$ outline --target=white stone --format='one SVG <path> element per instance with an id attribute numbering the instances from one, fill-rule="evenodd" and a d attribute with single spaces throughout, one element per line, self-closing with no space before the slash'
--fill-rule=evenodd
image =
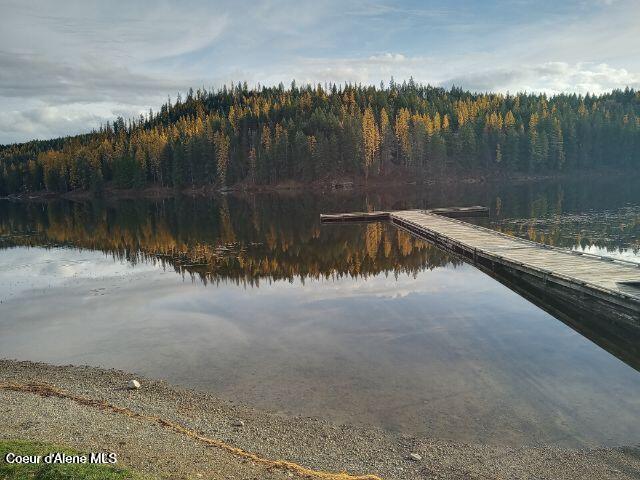
<path id="1" fill-rule="evenodd" d="M 128 388 L 132 390 L 136 390 L 140 388 L 141 386 L 140 382 L 136 381 L 138 380 L 133 379 L 128 382 Z"/>
<path id="2" fill-rule="evenodd" d="M 243 427 L 245 425 L 243 421 L 242 420 L 238 420 L 233 423 L 234 428 L 235 427 Z"/>
<path id="3" fill-rule="evenodd" d="M 410 453 L 409 458 L 410 459 L 414 461 L 421 461 L 422 459 L 422 458 L 419 454 L 415 453 Z"/>

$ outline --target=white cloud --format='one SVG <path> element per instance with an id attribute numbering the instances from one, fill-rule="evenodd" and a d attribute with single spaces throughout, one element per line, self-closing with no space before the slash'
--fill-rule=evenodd
<path id="1" fill-rule="evenodd" d="M 294 78 L 301 83 L 312 83 L 323 82 L 376 84 L 382 81 L 387 82 L 392 76 L 401 79 L 407 79 L 413 75 L 417 79 L 419 74 L 424 81 L 434 81 L 435 77 L 426 78 L 425 74 L 430 68 L 435 65 L 434 60 L 424 57 L 408 57 L 400 53 L 381 53 L 364 58 L 360 57 L 342 58 L 302 58 L 294 60 L 287 68 L 279 68 L 276 72 L 267 70 L 262 72 L 264 82 L 277 83 L 281 81 L 286 83 Z"/>
<path id="2" fill-rule="evenodd" d="M 64 2 L 0 0 L 0 143 L 55 136 L 90 129 L 119 111 L 138 113 L 156 107 L 168 97 L 192 87 L 215 87 L 233 80 L 266 85 L 291 82 L 386 83 L 392 77 L 401 82 L 409 78 L 438 85 L 456 84 L 477 90 L 544 91 L 550 93 L 569 91 L 593 92 L 638 85 L 640 50 L 637 25 L 640 21 L 640 4 L 635 0 L 573 0 L 559 9 L 529 1 L 513 5 L 455 8 L 455 2 L 445 9 L 424 4 L 418 7 L 408 3 L 364 0 L 315 2 L 300 0 L 264 0 L 248 3 L 228 0 L 142 1 L 69 0 Z"/>
<path id="3" fill-rule="evenodd" d="M 86 104 L 70 103 L 72 104 L 50 105 L 44 104 L 26 109 L 0 111 L 0 144 L 9 143 L 16 140 L 25 141 L 37 138 L 49 138 L 62 135 L 69 135 L 86 132 L 112 121 L 118 116 L 126 118 L 135 118 L 140 114 L 148 111 L 147 106 L 135 106 L 128 104 L 96 103 Z"/>
<path id="4" fill-rule="evenodd" d="M 524 65 L 516 68 L 490 69 L 465 74 L 439 82 L 445 86 L 455 85 L 478 91 L 512 91 L 544 92 L 551 94 L 575 92 L 583 94 L 590 93 L 598 94 L 615 89 L 623 89 L 628 86 L 634 88 L 640 88 L 640 75 L 632 73 L 623 68 L 614 68 L 604 63 L 600 64 L 582 63 L 571 64 L 564 62 L 549 62 L 543 64 L 530 66 Z"/>
<path id="5" fill-rule="evenodd" d="M 300 59 L 282 72 L 262 72 L 262 80 L 273 83 L 288 82 L 292 76 L 299 82 L 346 82 L 368 84 L 377 84 L 381 81 L 386 82 L 393 76 L 398 82 L 413 77 L 416 81 L 447 87 L 454 85 L 474 91 L 518 92 L 523 91 L 553 94 L 574 92 L 583 94 L 604 92 L 627 87 L 640 88 L 640 75 L 623 68 L 616 68 L 604 63 L 582 62 L 578 63 L 550 62 L 499 67 L 469 68 L 470 62 L 464 57 L 453 57 L 447 62 L 434 58 L 420 56 L 412 57 L 397 53 L 385 53 L 362 58 L 335 59 L 331 58 Z M 495 62 L 485 59 L 484 63 L 490 65 Z"/>
<path id="6" fill-rule="evenodd" d="M 83 61 L 87 58 L 105 59 L 111 64 L 115 58 L 123 61 L 146 62 L 162 58 L 188 53 L 210 45 L 224 32 L 228 24 L 228 18 L 224 13 L 205 4 L 156 2 L 152 3 L 117 1 L 100 3 L 93 1 L 73 1 L 63 4 L 44 1 L 24 2 L 13 0 L 2 0 L 2 9 L 4 14 L 0 20 L 0 43 L 5 51 L 13 53 L 36 53 L 54 60 Z"/>
<path id="7" fill-rule="evenodd" d="M 130 101 L 168 93 L 177 88 L 188 86 L 190 81 L 183 78 L 178 74 L 172 77 L 168 76 L 157 77 L 150 74 L 134 73 L 129 67 L 106 60 L 90 59 L 78 64 L 53 61 L 44 56 L 35 54 L 13 54 L 0 51 L 0 97 L 17 97 L 33 99 L 43 99 L 68 102 Z"/>
<path id="8" fill-rule="evenodd" d="M 368 58 L 369 62 L 384 63 L 403 63 L 408 59 L 404 55 L 397 53 L 385 53 L 378 55 L 373 55 Z"/>

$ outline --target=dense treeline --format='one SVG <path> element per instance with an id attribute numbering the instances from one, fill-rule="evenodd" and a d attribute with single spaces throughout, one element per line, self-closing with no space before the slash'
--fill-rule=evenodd
<path id="1" fill-rule="evenodd" d="M 506 172 L 566 172 L 594 169 L 628 169 L 640 167 L 640 92 L 628 89 L 597 96 L 476 94 L 456 88 L 449 90 L 409 83 L 397 84 L 392 81 L 389 86 L 305 86 L 248 88 L 245 84 L 214 91 L 190 91 L 186 98 L 164 104 L 159 111 L 126 123 L 122 118 L 90 134 L 0 147 L 0 194 L 45 190 L 61 192 L 77 189 L 100 191 L 108 181 L 118 188 L 142 188 L 148 185 L 178 188 L 208 186 L 223 187 L 241 183 L 266 185 L 292 180 L 309 182 L 351 176 L 367 178 L 405 172 L 422 179 L 465 172 L 491 174 Z"/>

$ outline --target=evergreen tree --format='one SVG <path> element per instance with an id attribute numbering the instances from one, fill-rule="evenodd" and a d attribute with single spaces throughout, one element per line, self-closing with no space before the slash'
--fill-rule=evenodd
<path id="1" fill-rule="evenodd" d="M 222 186 L 226 186 L 229 157 L 230 141 L 228 136 L 222 132 L 217 132 L 214 137 L 214 141 L 216 150 L 217 170 L 217 178 Z"/>
<path id="2" fill-rule="evenodd" d="M 364 153 L 364 162 L 363 167 L 365 178 L 368 178 L 370 172 L 373 170 L 374 166 L 379 166 L 380 137 L 380 133 L 371 107 L 367 107 L 364 112 L 362 124 L 363 147 Z"/>
<path id="3" fill-rule="evenodd" d="M 119 188 L 142 188 L 148 184 L 175 187 L 224 186 L 245 182 L 264 184 L 292 180 L 312 181 L 340 176 L 358 177 L 404 170 L 420 179 L 438 172 L 451 176 L 467 170 L 487 175 L 528 170 L 535 173 L 601 169 L 637 169 L 640 163 L 640 93 L 630 89 L 597 95 L 516 95 L 478 94 L 455 88 L 448 90 L 420 85 L 413 81 L 398 83 L 394 81 L 385 88 L 352 85 L 274 87 L 249 88 L 240 84 L 214 91 L 192 91 L 143 118 L 127 121 L 121 118 L 90 133 L 68 137 L 0 146 L 0 193 L 9 194 L 41 190 L 64 192 L 72 189 L 101 190 L 106 183 Z"/>

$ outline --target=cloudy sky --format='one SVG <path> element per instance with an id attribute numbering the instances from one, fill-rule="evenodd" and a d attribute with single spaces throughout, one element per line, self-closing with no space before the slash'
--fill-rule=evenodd
<path id="1" fill-rule="evenodd" d="M 247 81 L 250 85 L 298 82 L 388 82 L 391 76 L 400 81 L 413 76 L 417 81 L 446 86 L 454 84 L 473 90 L 568 92 L 599 92 L 627 86 L 640 87 L 640 0 L 467 0 L 437 1 L 297 0 L 233 1 L 93 0 L 65 1 L 0 0 L 0 144 L 86 131 L 119 115 L 130 116 L 145 112 L 191 87 L 216 87 L 231 81 Z"/>

